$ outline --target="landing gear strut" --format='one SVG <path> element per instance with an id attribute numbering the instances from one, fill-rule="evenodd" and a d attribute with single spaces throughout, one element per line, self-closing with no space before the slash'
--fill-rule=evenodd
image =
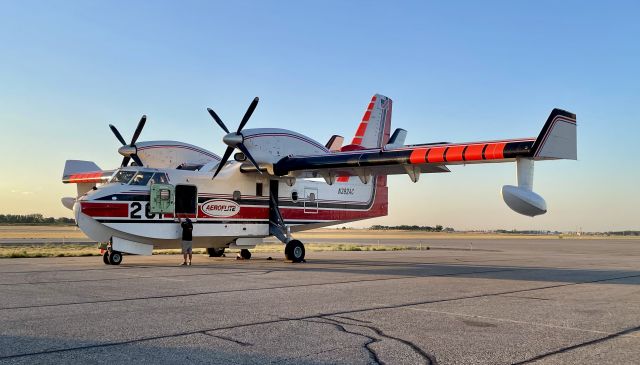
<path id="1" fill-rule="evenodd" d="M 285 255 L 286 259 L 291 261 L 295 263 L 304 262 L 305 253 L 305 249 L 303 243 L 298 240 L 291 240 L 286 244 L 285 249 Z"/>
<path id="2" fill-rule="evenodd" d="M 211 257 L 222 257 L 224 256 L 225 248 L 207 248 L 207 252 L 210 258 Z"/>
<path id="3" fill-rule="evenodd" d="M 240 256 L 242 259 L 249 260 L 251 257 L 251 252 L 247 249 L 241 249 L 240 252 Z"/>

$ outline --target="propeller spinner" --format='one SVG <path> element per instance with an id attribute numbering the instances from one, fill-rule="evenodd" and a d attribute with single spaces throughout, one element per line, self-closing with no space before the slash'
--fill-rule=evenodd
<path id="1" fill-rule="evenodd" d="M 230 132 L 226 126 L 220 118 L 211 108 L 207 108 L 207 110 L 212 117 L 223 130 L 227 133 L 223 138 L 223 142 L 228 146 L 212 178 L 215 178 L 228 160 L 235 148 L 239 149 L 259 172 L 262 173 L 259 168 L 258 164 L 252 156 L 244 144 L 244 137 L 241 132 L 257 106 L 259 98 L 255 97 L 248 108 L 238 127 L 236 132 Z"/>
<path id="2" fill-rule="evenodd" d="M 137 154 L 137 149 L 135 145 L 136 142 L 139 137 L 147 119 L 146 115 L 143 115 L 140 120 L 132 137 L 131 141 L 128 145 L 124 139 L 115 126 L 109 124 L 110 128 L 116 137 L 123 145 L 118 150 L 119 153 L 124 156 L 122 162 L 121 167 L 126 167 L 132 158 L 138 166 L 144 166 Z"/>

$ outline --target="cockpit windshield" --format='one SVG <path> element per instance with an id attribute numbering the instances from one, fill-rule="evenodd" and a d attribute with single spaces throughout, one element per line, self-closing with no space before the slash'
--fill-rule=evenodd
<path id="1" fill-rule="evenodd" d="M 149 181 L 154 173 L 152 172 L 145 172 L 141 171 L 136 174 L 130 184 L 130 185 L 134 185 L 145 186 Z"/>
<path id="2" fill-rule="evenodd" d="M 112 183 L 118 183 L 127 184 L 136 173 L 135 171 L 125 171 L 123 170 L 118 172 L 113 176 L 109 182 Z"/>
<path id="3" fill-rule="evenodd" d="M 152 183 L 159 184 L 166 184 L 168 183 L 168 179 L 166 174 L 164 173 L 158 172 L 154 174 L 152 178 Z"/>

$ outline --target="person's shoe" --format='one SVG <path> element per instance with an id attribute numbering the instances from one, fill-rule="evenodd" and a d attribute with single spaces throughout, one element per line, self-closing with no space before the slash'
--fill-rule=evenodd
<path id="1" fill-rule="evenodd" d="M 188 266 L 191 266 L 191 262 L 190 263 L 189 261 Z"/>
<path id="2" fill-rule="evenodd" d="M 188 263 L 184 262 L 180 265 L 182 266 L 186 266 L 187 264 Z"/>

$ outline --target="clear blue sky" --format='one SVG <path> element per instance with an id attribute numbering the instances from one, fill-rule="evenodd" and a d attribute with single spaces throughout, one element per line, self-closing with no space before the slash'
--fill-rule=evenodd
<path id="1" fill-rule="evenodd" d="M 533 1 L 440 2 L 310 1 L 215 2 L 81 1 L 0 1 L 0 168 L 0 213 L 40 212 L 53 216 L 68 215 L 58 198 L 72 194 L 75 188 L 59 183 L 65 158 L 93 160 L 106 169 L 118 165 L 117 142 L 107 127 L 111 121 L 128 137 L 142 113 L 150 117 L 141 139 L 171 139 L 189 142 L 222 154 L 221 132 L 204 110 L 213 106 L 228 124 L 236 125 L 253 96 L 260 96 L 261 103 L 248 126 L 290 128 L 325 142 L 334 132 L 350 139 L 371 95 L 378 92 L 394 99 L 393 126 L 409 130 L 408 143 L 475 140 L 536 136 L 550 110 L 557 106 L 578 114 L 579 160 L 537 163 L 534 190 L 546 198 L 550 213 L 534 219 L 518 216 L 504 205 L 498 191 L 503 184 L 515 184 L 515 165 L 509 164 L 456 167 L 451 174 L 423 176 L 417 185 L 403 175 L 390 179 L 391 216 L 363 224 L 441 224 L 458 228 L 529 228 L 598 230 L 640 228 L 638 148 L 640 112 L 640 7 L 637 2 Z"/>

